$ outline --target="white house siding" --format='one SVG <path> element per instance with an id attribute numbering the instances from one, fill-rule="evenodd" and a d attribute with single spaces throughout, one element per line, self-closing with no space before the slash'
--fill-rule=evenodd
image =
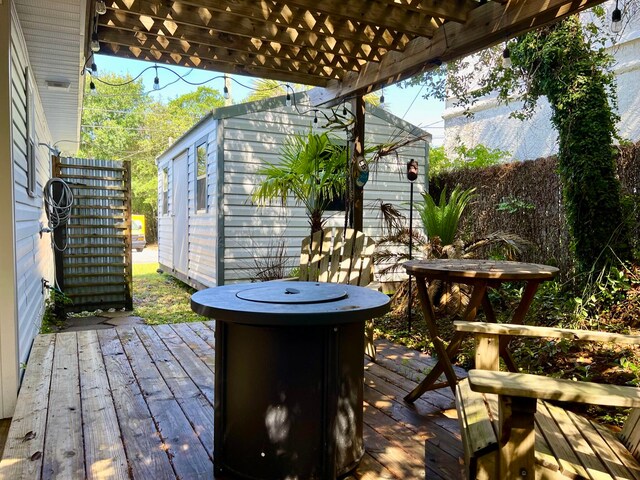
<path id="1" fill-rule="evenodd" d="M 10 26 L 0 23 L 0 30 L 10 31 L 8 49 L 0 40 L 0 62 L 8 62 L 10 82 L 7 86 L 10 100 L 9 124 L 11 162 L 5 163 L 12 166 L 2 172 L 3 177 L 11 180 L 11 195 L 12 212 L 2 214 L 4 227 L 11 239 L 11 246 L 3 245 L 3 257 L 10 259 L 14 265 L 10 268 L 3 264 L 2 271 L 3 281 L 12 283 L 13 300 L 4 298 L 0 306 L 2 335 L 1 380 L 2 399 L 0 403 L 1 417 L 11 416 L 15 405 L 19 375 L 18 370 L 20 362 L 26 362 L 33 340 L 39 329 L 45 297 L 42 291 L 42 279 L 53 280 L 53 257 L 49 235 L 39 238 L 40 222 L 47 224 L 43 206 L 43 187 L 50 175 L 50 155 L 47 147 L 38 147 L 37 143 L 50 143 L 51 139 L 44 116 L 34 77 L 31 77 L 35 104 L 36 180 L 35 197 L 27 195 L 27 104 L 25 90 L 25 70 L 30 65 L 25 43 L 17 15 L 11 1 L 0 7 L 0 12 L 6 21 L 10 20 Z M 6 232 L 2 238 L 7 238 Z"/>
<path id="2" fill-rule="evenodd" d="M 460 142 L 469 147 L 480 144 L 510 152 L 515 160 L 525 160 L 548 156 L 557 153 L 557 135 L 550 121 L 551 110 L 547 101 L 542 98 L 532 119 L 524 121 L 509 118 L 509 114 L 521 106 L 520 102 L 515 102 L 509 106 L 498 104 L 494 96 L 478 102 L 472 109 L 474 115 L 471 119 L 464 116 L 461 109 L 453 107 L 453 100 L 448 100 L 447 107 L 443 116 L 445 120 L 445 150 L 450 154 Z M 636 142 L 640 139 L 640 97 L 637 92 L 640 81 L 640 15 L 636 17 L 623 19 L 630 22 L 625 26 L 625 32 L 611 51 L 614 55 L 615 61 L 614 70 L 616 74 L 618 101 L 618 111 L 621 117 L 618 126 L 618 130 L 622 138 Z M 607 8 L 612 9 L 614 4 L 609 4 Z"/>
<path id="3" fill-rule="evenodd" d="M 301 240 L 310 233 L 310 228 L 304 208 L 291 202 L 283 209 L 278 203 L 267 207 L 253 206 L 249 197 L 260 179 L 256 172 L 267 162 L 278 164 L 280 147 L 293 132 L 308 133 L 313 118 L 312 114 L 301 115 L 284 107 L 269 110 L 241 115 L 225 119 L 223 124 L 224 176 L 223 195 L 224 283 L 250 281 L 254 279 L 257 268 L 255 259 L 272 256 L 274 247 L 282 240 L 285 244 L 289 267 L 297 266 Z M 379 214 L 371 208 L 380 200 L 394 204 L 407 212 L 409 196 L 409 185 L 405 178 L 406 162 L 411 158 L 418 160 L 422 174 L 426 171 L 425 163 L 427 148 L 425 140 L 403 149 L 397 160 L 394 154 L 382 159 L 365 187 L 364 231 L 377 239 L 382 233 L 382 223 Z M 367 113 L 365 124 L 365 141 L 367 145 L 387 143 L 404 137 L 398 130 L 387 122 Z M 335 212 L 327 222 L 327 226 L 344 226 L 344 212 Z M 416 194 L 423 190 L 425 175 L 421 184 L 417 185 Z M 344 134 L 334 133 L 344 139 Z"/>

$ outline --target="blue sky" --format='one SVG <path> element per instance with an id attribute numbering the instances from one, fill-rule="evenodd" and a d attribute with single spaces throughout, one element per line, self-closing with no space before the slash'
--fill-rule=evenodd
<path id="1" fill-rule="evenodd" d="M 422 127 L 433 135 L 433 144 L 437 146 L 442 144 L 444 130 L 442 116 L 444 109 L 444 102 L 431 99 L 426 101 L 420 94 L 420 87 L 414 87 L 403 89 L 396 86 L 384 88 L 385 109 L 409 122 Z M 96 55 L 95 62 L 98 68 L 97 77 L 107 72 L 114 72 L 122 74 L 128 73 L 134 76 L 153 64 L 141 61 L 116 58 L 108 56 Z M 169 99 L 194 90 L 198 88 L 182 81 L 178 81 L 169 86 L 165 85 L 177 79 L 171 72 L 164 70 L 159 70 L 160 86 L 165 88 L 151 94 L 157 98 Z M 251 91 L 239 84 L 252 86 L 253 78 L 234 75 L 231 77 L 237 81 L 232 82 L 231 95 L 234 102 L 239 104 Z M 223 75 L 214 72 L 176 67 L 171 67 L 172 70 L 187 78 L 191 82 L 198 83 Z M 150 69 L 142 76 L 144 84 L 148 86 L 148 90 L 152 90 L 155 73 L 154 69 Z M 223 88 L 223 78 L 217 78 L 206 84 L 222 92 Z"/>

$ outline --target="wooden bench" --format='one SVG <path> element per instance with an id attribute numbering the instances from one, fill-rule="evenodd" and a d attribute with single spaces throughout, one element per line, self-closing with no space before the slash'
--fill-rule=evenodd
<path id="1" fill-rule="evenodd" d="M 468 379 L 459 383 L 456 392 L 456 400 L 465 454 L 468 479 L 505 479 L 528 478 L 557 479 L 619 479 L 640 480 L 640 388 L 570 381 L 532 375 L 497 371 L 497 355 L 501 337 L 519 335 L 619 343 L 640 345 L 640 336 L 619 335 L 606 333 L 475 322 L 455 322 L 457 331 L 476 333 L 476 365 L 496 367 L 485 370 L 471 370 Z M 619 436 L 594 422 L 563 408 L 559 402 L 574 402 L 633 408 Z"/>

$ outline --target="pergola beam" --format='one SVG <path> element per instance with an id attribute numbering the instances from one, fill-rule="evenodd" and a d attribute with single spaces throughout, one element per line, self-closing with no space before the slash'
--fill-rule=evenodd
<path id="1" fill-rule="evenodd" d="M 380 63 L 369 63 L 358 73 L 348 72 L 341 81 L 334 80 L 325 88 L 315 88 L 308 92 L 312 105 L 317 106 L 355 95 L 369 92 L 387 84 L 395 83 L 432 69 L 441 63 L 474 53 L 506 40 L 514 35 L 518 35 L 558 20 L 570 14 L 579 12 L 599 4 L 605 0 L 548 0 L 544 2 L 528 0 L 509 0 L 503 5 L 497 2 L 489 2 L 471 11 L 465 24 L 447 22 L 438 31 L 433 39 L 417 38 L 411 42 L 404 52 L 388 52 Z"/>

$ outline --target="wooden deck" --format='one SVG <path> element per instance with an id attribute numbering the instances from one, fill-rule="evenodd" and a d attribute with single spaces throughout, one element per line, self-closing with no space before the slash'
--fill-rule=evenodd
<path id="1" fill-rule="evenodd" d="M 120 327 L 115 329 L 40 335 L 35 341 L 0 465 L 0 478 L 33 480 L 38 478 L 93 479 L 212 479 L 213 418 L 214 322 L 153 326 Z M 433 363 L 430 357 L 383 340 L 377 342 L 379 354 L 377 364 L 365 361 L 364 415 L 366 455 L 352 479 L 461 479 L 462 449 L 452 393 L 448 388 L 427 393 L 412 406 L 405 404 L 402 398 Z"/>

